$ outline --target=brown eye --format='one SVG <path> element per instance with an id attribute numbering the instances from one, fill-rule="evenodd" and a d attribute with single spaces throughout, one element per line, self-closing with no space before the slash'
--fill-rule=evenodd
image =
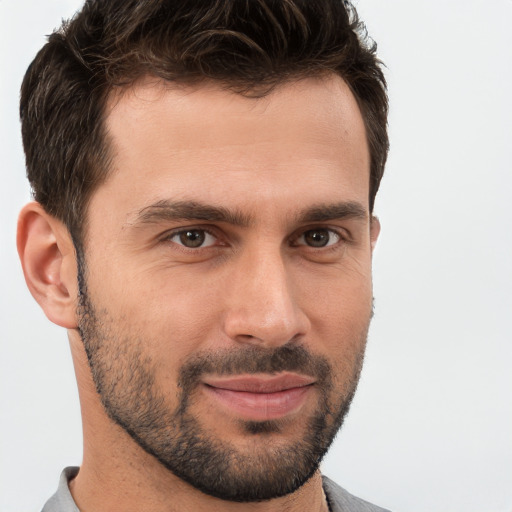
<path id="1" fill-rule="evenodd" d="M 190 229 L 188 230 L 184 230 L 174 234 L 170 239 L 172 241 L 187 248 L 197 248 L 214 245 L 216 238 L 210 234 L 206 231 L 201 229 Z"/>
<path id="2" fill-rule="evenodd" d="M 320 229 L 312 229 L 305 232 L 299 237 L 297 244 L 300 245 L 306 245 L 310 247 L 317 248 L 321 248 L 326 247 L 332 245 L 336 243 L 340 240 L 340 236 L 332 230 L 319 228 Z"/>

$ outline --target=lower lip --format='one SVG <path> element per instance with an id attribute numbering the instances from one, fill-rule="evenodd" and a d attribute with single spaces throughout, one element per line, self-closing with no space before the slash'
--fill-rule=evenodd
<path id="1" fill-rule="evenodd" d="M 219 401 L 221 405 L 225 407 L 233 413 L 249 421 L 262 421 L 275 420 L 286 416 L 299 410 L 306 400 L 308 394 L 311 390 L 312 386 L 308 386 L 298 387 L 272 393 L 256 393 L 241 391 L 236 391 L 208 386 L 204 386 L 206 392 Z"/>

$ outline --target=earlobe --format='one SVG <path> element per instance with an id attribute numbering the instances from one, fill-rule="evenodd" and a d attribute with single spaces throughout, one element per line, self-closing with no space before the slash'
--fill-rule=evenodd
<path id="1" fill-rule="evenodd" d="M 17 243 L 18 251 L 27 285 L 31 293 L 49 319 L 56 324 L 69 329 L 76 328 L 77 276 L 75 250 L 68 231 L 62 222 L 46 213 L 40 204 L 36 202 L 28 203 L 21 211 L 18 220 Z"/>
<path id="2" fill-rule="evenodd" d="M 374 216 L 371 217 L 370 226 L 370 235 L 371 247 L 372 251 L 374 250 L 380 233 L 381 227 L 378 217 Z"/>

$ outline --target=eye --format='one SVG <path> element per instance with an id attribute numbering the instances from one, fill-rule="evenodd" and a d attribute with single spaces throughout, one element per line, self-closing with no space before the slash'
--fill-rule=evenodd
<path id="1" fill-rule="evenodd" d="M 310 247 L 317 248 L 321 248 L 331 246 L 337 243 L 341 240 L 341 236 L 333 230 L 324 228 L 318 228 L 305 231 L 297 240 L 296 245 L 306 245 Z"/>
<path id="2" fill-rule="evenodd" d="M 214 236 L 203 229 L 187 229 L 175 233 L 170 236 L 169 240 L 177 244 L 191 249 L 211 246 L 215 244 L 216 240 Z"/>

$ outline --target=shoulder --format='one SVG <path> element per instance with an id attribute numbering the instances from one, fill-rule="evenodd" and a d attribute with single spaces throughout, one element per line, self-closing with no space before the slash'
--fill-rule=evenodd
<path id="1" fill-rule="evenodd" d="M 332 512 L 390 512 L 385 509 L 381 508 L 354 496 L 325 476 L 322 476 L 324 490 L 326 495 Z"/>
<path id="2" fill-rule="evenodd" d="M 57 491 L 46 503 L 41 512 L 80 512 L 73 499 L 69 490 L 68 483 L 71 480 L 78 474 L 79 468 L 77 467 L 69 467 L 64 469 L 61 474 Z"/>

